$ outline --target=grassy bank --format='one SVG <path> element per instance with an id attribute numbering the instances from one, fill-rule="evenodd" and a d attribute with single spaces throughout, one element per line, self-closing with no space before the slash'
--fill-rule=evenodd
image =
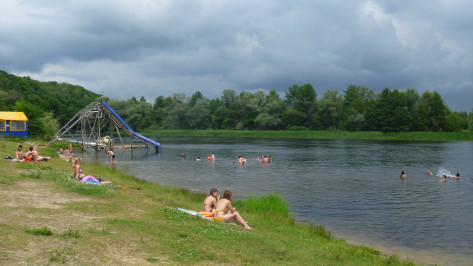
<path id="1" fill-rule="evenodd" d="M 270 131 L 226 130 L 150 130 L 141 132 L 141 133 L 147 136 L 159 137 L 176 136 L 218 137 L 223 138 L 264 138 L 287 139 L 347 139 L 370 140 L 401 140 L 424 141 L 473 141 L 473 132 L 466 131 L 462 132 L 405 132 L 393 133 L 371 132 L 331 131 Z"/>
<path id="2" fill-rule="evenodd" d="M 0 160 L 0 250 L 0 265 L 36 264 L 125 265 L 137 264 L 142 265 L 163 263 L 176 264 L 247 264 L 348 265 L 408 265 L 412 263 L 399 260 L 397 256 L 386 256 L 371 248 L 347 244 L 343 239 L 334 239 L 322 227 L 298 224 L 291 218 L 287 204 L 281 197 L 274 195 L 248 199 L 233 203 L 255 231 L 245 231 L 242 226 L 229 225 L 208 221 L 177 211 L 176 206 L 200 211 L 205 194 L 172 187 L 163 186 L 139 180 L 113 169 L 98 165 L 83 164 L 84 173 L 114 181 L 112 186 L 97 186 L 80 184 L 72 180 L 72 166 L 55 155 L 58 145 L 51 147 L 39 146 L 40 155 L 54 156 L 49 162 L 33 163 L 12 162 L 4 159 Z M 0 157 L 13 156 L 18 143 L 27 146 L 47 143 L 30 139 L 8 139 L 0 137 Z"/>

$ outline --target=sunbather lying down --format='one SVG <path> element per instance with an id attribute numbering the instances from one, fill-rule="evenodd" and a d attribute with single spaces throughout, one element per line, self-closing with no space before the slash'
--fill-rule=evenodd
<path id="1" fill-rule="evenodd" d="M 90 176 L 86 176 L 81 179 L 81 182 L 85 183 L 96 184 L 110 184 L 113 182 L 109 180 L 105 180 L 105 181 L 99 178 L 99 179 L 94 178 L 96 177 Z"/>

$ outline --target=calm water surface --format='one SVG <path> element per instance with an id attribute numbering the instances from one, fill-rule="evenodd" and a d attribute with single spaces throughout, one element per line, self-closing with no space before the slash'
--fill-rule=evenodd
<path id="1" fill-rule="evenodd" d="M 234 198 L 239 199 L 252 195 L 262 195 L 275 192 L 283 196 L 289 203 L 294 216 L 299 221 L 323 225 L 337 237 L 345 238 L 349 242 L 371 246 L 388 253 L 397 253 L 427 263 L 435 263 L 447 265 L 473 265 L 473 142 L 406 142 L 338 140 L 278 140 L 199 138 L 168 138 L 158 138 L 163 147 L 157 155 L 151 150 L 117 150 L 115 167 L 139 178 L 166 185 L 172 185 L 206 193 L 212 187 L 233 190 Z M 86 161 L 97 161 L 107 165 L 108 158 L 103 151 L 97 154 L 92 149 L 84 155 Z M 448 179 L 446 183 L 440 181 L 443 173 L 453 174 L 461 172 L 461 180 Z M 260 164 L 257 158 L 268 153 L 273 159 L 272 164 Z M 233 164 L 239 155 L 245 155 L 248 161 L 246 165 Z M 210 162 L 205 159 L 213 151 L 217 158 L 215 162 Z M 399 178 L 401 170 L 406 170 L 408 179 L 403 181 Z M 426 175 L 430 168 L 436 176 Z M 201 162 L 194 161 L 197 156 L 203 158 Z M 186 159 L 177 155 L 186 153 Z"/>

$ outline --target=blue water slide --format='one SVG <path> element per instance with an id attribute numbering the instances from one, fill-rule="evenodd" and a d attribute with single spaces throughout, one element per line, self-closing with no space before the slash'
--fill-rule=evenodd
<path id="1" fill-rule="evenodd" d="M 112 107 L 108 105 L 105 101 L 104 101 L 103 100 L 99 102 L 110 112 L 110 115 L 118 120 L 117 122 L 121 123 L 121 126 L 130 131 L 134 134 L 135 133 L 133 129 L 116 113 Z"/>
<path id="2" fill-rule="evenodd" d="M 150 143 L 158 149 L 162 148 L 161 147 L 161 144 L 158 142 L 144 136 L 142 136 L 142 135 L 135 132 L 134 131 L 134 136 L 147 142 Z"/>
<path id="3" fill-rule="evenodd" d="M 129 131 L 129 134 L 134 137 L 139 139 L 153 146 L 157 149 L 161 149 L 161 144 L 158 142 L 142 135 L 135 132 L 119 115 L 115 112 L 113 108 L 104 101 L 103 100 L 99 102 L 103 105 L 105 109 L 109 111 L 111 117 L 117 119 L 115 120 L 119 120 L 115 122 L 122 124 L 120 125 L 127 131 Z"/>

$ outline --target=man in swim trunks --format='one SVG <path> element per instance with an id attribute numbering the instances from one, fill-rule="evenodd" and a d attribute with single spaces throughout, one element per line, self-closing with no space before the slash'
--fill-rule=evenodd
<path id="1" fill-rule="evenodd" d="M 112 148 L 111 150 L 110 148 L 110 150 L 106 152 L 108 154 L 110 158 L 110 163 L 113 163 L 114 161 L 115 155 Z"/>

